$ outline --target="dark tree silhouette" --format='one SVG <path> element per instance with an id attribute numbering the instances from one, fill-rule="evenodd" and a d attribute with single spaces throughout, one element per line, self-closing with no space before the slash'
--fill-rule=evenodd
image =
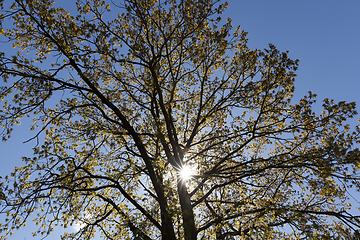
<path id="1" fill-rule="evenodd" d="M 222 25 L 221 15 L 227 4 L 214 0 L 131 0 L 117 1 L 81 0 L 76 2 L 77 9 L 67 10 L 48 0 L 13 0 L 11 8 L 3 8 L 1 17 L 3 25 L 0 32 L 18 51 L 16 55 L 0 54 L 0 73 L 4 81 L 1 88 L 2 109 L 0 113 L 4 140 L 9 138 L 13 127 L 25 117 L 33 117 L 34 142 L 34 156 L 24 158 L 24 165 L 16 168 L 10 177 L 5 177 L 1 186 L 2 212 L 7 214 L 7 221 L 0 226 L 5 235 L 22 226 L 34 215 L 39 226 L 35 234 L 48 235 L 55 226 L 68 227 L 77 223 L 80 228 L 79 232 L 64 234 L 63 239 L 90 239 L 97 230 L 104 239 L 187 239 L 312 239 L 343 238 L 357 234 L 360 226 L 359 217 L 350 214 L 347 200 L 351 189 L 359 190 L 359 151 L 355 146 L 359 141 L 359 128 L 352 132 L 345 121 L 355 116 L 355 103 L 323 101 L 323 111 L 319 116 L 311 109 L 317 95 L 310 93 L 294 105 L 292 101 L 297 61 L 289 59 L 286 52 L 281 52 L 271 45 L 265 50 L 252 50 L 247 47 L 246 33 L 237 28 L 233 31 L 230 18 Z"/>

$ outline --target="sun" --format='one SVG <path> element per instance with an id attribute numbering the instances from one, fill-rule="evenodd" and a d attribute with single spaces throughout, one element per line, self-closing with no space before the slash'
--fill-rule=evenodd
<path id="1" fill-rule="evenodd" d="M 181 179 L 186 180 L 190 179 L 195 173 L 195 170 L 191 167 L 187 165 L 185 165 L 181 168 L 180 173 L 180 175 Z"/>

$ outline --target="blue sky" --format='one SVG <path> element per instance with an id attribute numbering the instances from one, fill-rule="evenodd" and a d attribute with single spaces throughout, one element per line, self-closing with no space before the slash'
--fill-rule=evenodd
<path id="1" fill-rule="evenodd" d="M 342 100 L 359 102 L 360 77 L 358 73 L 360 66 L 360 16 L 359 12 L 360 6 L 360 0 L 346 0 L 342 1 L 330 0 L 319 0 L 315 1 L 307 0 L 296 1 L 292 0 L 260 0 L 246 1 L 231 0 L 226 14 L 233 18 L 233 25 L 241 25 L 242 29 L 248 32 L 249 46 L 253 48 L 265 48 L 270 42 L 282 51 L 289 50 L 290 57 L 301 60 L 295 85 L 297 96 L 302 96 L 310 90 L 318 94 L 319 100 L 325 98 L 332 98 L 338 101 Z"/>
<path id="2" fill-rule="evenodd" d="M 301 60 L 295 84 L 296 89 L 295 94 L 296 98 L 303 96 L 310 90 L 318 95 L 318 103 L 320 107 L 322 98 L 332 98 L 338 101 L 358 101 L 358 111 L 360 111 L 360 96 L 359 92 L 360 86 L 360 13 L 360 0 L 355 0 L 300 0 L 230 0 L 228 8 L 223 16 L 232 18 L 234 26 L 241 25 L 241 29 L 249 32 L 249 48 L 255 48 L 264 49 L 270 42 L 282 51 L 288 50 L 291 58 Z M 33 135 L 28 131 L 28 126 L 22 125 L 14 131 L 13 138 L 6 142 L 0 142 L 1 162 L 0 175 L 3 176 L 11 171 L 15 165 L 21 165 L 21 156 L 29 155 L 35 143 L 21 143 Z M 41 239 L 41 237 L 32 238 L 30 232 L 35 229 L 28 228 L 15 233 L 11 240 L 36 239 Z M 49 239 L 61 239 L 56 231 Z M 353 120 L 350 124 L 355 124 L 357 120 Z"/>

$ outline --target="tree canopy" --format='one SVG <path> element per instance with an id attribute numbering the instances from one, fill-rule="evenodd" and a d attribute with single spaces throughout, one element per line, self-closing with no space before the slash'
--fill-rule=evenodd
<path id="1" fill-rule="evenodd" d="M 0 227 L 4 237 L 33 219 L 39 226 L 34 235 L 48 235 L 56 227 L 66 227 L 81 223 L 80 231 L 63 234 L 63 239 L 90 239 L 97 232 L 105 239 L 167 239 L 345 239 L 359 234 L 360 218 L 354 214 L 348 201 L 351 191 L 360 191 L 359 158 L 360 128 L 347 125 L 346 120 L 356 115 L 355 103 L 335 102 L 330 99 L 323 100 L 323 110 L 317 114 L 313 109 L 316 95 L 310 92 L 296 103 L 292 99 L 298 61 L 289 59 L 287 52 L 281 52 L 273 44 L 263 50 L 247 48 L 246 32 L 232 27 L 231 20 L 220 18 L 228 3 L 217 0 L 128 0 L 118 1 L 78 0 L 74 6 L 67 9 L 58 2 L 47 0 L 10 0 L 1 2 L 1 35 L 18 51 L 14 54 L 0 52 L 0 74 L 2 78 L 0 119 L 3 128 L 2 137 L 5 142 L 10 137 L 13 127 L 27 117 L 33 118 L 33 130 L 34 156 L 23 157 L 24 165 L 15 168 L 12 174 L 3 178 L 1 185 L 1 210 L 7 217 Z"/>

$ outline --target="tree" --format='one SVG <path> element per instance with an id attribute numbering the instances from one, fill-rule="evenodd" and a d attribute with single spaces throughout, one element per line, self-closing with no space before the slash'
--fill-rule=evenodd
<path id="1" fill-rule="evenodd" d="M 356 116 L 355 104 L 324 99 L 322 113 L 316 114 L 313 109 L 316 95 L 310 92 L 297 103 L 292 103 L 295 73 L 298 63 L 271 45 L 265 50 L 250 50 L 247 46 L 246 32 L 232 28 L 230 19 L 222 20 L 221 15 L 227 4 L 217 0 L 126 0 L 120 2 L 93 0 L 79 0 L 71 13 L 50 0 L 14 0 L 9 10 L 2 5 L 3 35 L 18 51 L 13 57 L 1 52 L 0 72 L 5 84 L 1 87 L 3 140 L 8 139 L 14 126 L 25 117 L 33 117 L 34 142 L 34 157 L 24 157 L 24 165 L 16 168 L 10 177 L 5 177 L 1 186 L 2 212 L 7 214 L 7 220 L 1 227 L 5 235 L 22 226 L 35 214 L 39 229 L 33 233 L 47 235 L 57 226 L 67 227 L 77 223 L 82 223 L 79 232 L 64 234 L 63 239 L 90 239 L 98 230 L 104 239 L 280 239 L 341 239 L 358 234 L 360 218 L 349 213 L 351 207 L 347 202 L 350 190 L 360 190 L 359 178 L 360 154 L 358 148 L 360 128 L 352 130 L 345 120 Z M 192 172 L 189 178 L 182 176 L 182 170 L 190 168 Z"/>

